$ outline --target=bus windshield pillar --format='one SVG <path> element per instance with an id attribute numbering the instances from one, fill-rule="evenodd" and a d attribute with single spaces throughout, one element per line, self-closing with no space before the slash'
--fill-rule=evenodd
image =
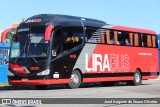
<path id="1" fill-rule="evenodd" d="M 54 27 L 55 26 L 51 25 L 47 27 L 45 33 L 45 41 L 49 41 L 51 36 L 51 33 L 54 28 Z"/>

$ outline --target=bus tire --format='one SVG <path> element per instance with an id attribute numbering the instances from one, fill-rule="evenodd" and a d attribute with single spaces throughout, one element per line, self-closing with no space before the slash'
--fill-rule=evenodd
<path id="1" fill-rule="evenodd" d="M 35 86 L 36 88 L 36 89 L 40 90 L 44 90 L 47 89 L 48 85 L 39 85 Z"/>
<path id="2" fill-rule="evenodd" d="M 112 86 L 116 83 L 113 81 L 109 82 L 102 82 L 100 83 L 104 86 Z"/>
<path id="3" fill-rule="evenodd" d="M 140 85 L 142 81 L 142 77 L 140 71 L 138 70 L 137 69 L 134 73 L 134 80 L 130 81 L 127 81 L 128 86 L 129 85 L 133 85 L 136 86 Z"/>
<path id="4" fill-rule="evenodd" d="M 69 87 L 67 88 L 73 89 L 78 88 L 80 86 L 82 78 L 80 72 L 77 70 L 76 70 L 72 72 L 70 79 L 70 83 L 66 85 Z"/>

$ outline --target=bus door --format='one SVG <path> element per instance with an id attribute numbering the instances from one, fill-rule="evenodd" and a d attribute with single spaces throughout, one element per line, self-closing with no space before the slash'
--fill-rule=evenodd
<path id="1" fill-rule="evenodd" d="M 82 48 L 83 35 L 82 28 L 78 27 L 63 27 L 62 29 L 56 30 L 55 29 L 55 33 L 53 37 L 52 54 L 53 63 L 52 61 L 53 68 L 55 71 L 56 72 L 64 72 L 60 74 L 62 77 L 66 77 L 69 78 L 72 72 L 73 68 L 75 64 L 79 54 L 80 54 L 80 51 Z"/>
<path id="2" fill-rule="evenodd" d="M 65 27 L 67 28 L 63 28 L 63 39 L 64 37 L 63 42 L 63 52 L 65 53 L 69 52 L 68 53 L 67 57 L 66 57 L 70 64 L 69 67 L 70 65 L 70 70 L 72 71 L 75 64 L 79 55 L 81 50 L 82 50 L 83 35 L 83 31 L 82 27 Z"/>
<path id="3" fill-rule="evenodd" d="M 53 71 L 53 78 L 60 78 L 64 77 L 61 75 L 65 73 L 62 73 L 64 68 L 64 66 L 63 68 L 65 62 L 66 62 L 64 57 L 64 53 L 62 51 L 62 45 L 63 47 L 62 40 L 63 42 L 62 34 L 62 30 L 61 28 L 59 29 L 55 29 L 54 32 L 53 36 L 51 38 L 52 43 L 51 52 L 51 64 L 50 68 L 51 66 L 51 71 Z"/>

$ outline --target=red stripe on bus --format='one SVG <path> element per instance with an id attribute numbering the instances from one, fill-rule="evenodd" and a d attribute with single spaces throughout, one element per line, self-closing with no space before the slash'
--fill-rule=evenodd
<path id="1" fill-rule="evenodd" d="M 128 80 L 132 80 L 135 78 L 132 76 L 125 77 L 127 76 L 123 77 L 106 77 L 92 78 L 85 78 L 84 77 L 83 82 L 97 82 L 110 81 L 119 81 Z"/>
<path id="2" fill-rule="evenodd" d="M 45 85 L 56 84 L 60 84 L 69 83 L 70 81 L 70 79 L 56 79 L 58 80 L 54 79 L 50 79 L 46 80 L 25 80 L 27 81 L 19 80 L 9 80 L 9 84 L 14 85 Z"/>
<path id="3" fill-rule="evenodd" d="M 54 27 L 55 26 L 51 25 L 47 27 L 45 33 L 45 41 L 49 41 L 51 36 L 51 33 L 54 28 Z"/>

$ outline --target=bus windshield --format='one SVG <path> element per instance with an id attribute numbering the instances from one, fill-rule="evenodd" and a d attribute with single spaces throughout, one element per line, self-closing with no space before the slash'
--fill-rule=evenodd
<path id="1" fill-rule="evenodd" d="M 47 55 L 49 44 L 48 46 L 48 41 L 45 42 L 44 38 L 44 34 L 38 33 L 40 34 L 31 34 L 31 38 L 29 39 L 31 39 L 28 47 L 28 57 L 46 57 Z"/>
<path id="2" fill-rule="evenodd" d="M 41 32 L 43 31 L 39 29 L 39 30 L 34 28 L 34 30 L 32 27 L 31 31 L 27 30 L 29 31 L 19 32 L 17 36 L 16 34 L 15 37 L 12 42 L 11 49 L 11 53 L 10 58 L 16 58 L 20 57 L 18 58 L 33 57 L 47 57 L 47 56 L 49 45 L 48 41 L 45 41 L 44 38 L 44 32 Z"/>

